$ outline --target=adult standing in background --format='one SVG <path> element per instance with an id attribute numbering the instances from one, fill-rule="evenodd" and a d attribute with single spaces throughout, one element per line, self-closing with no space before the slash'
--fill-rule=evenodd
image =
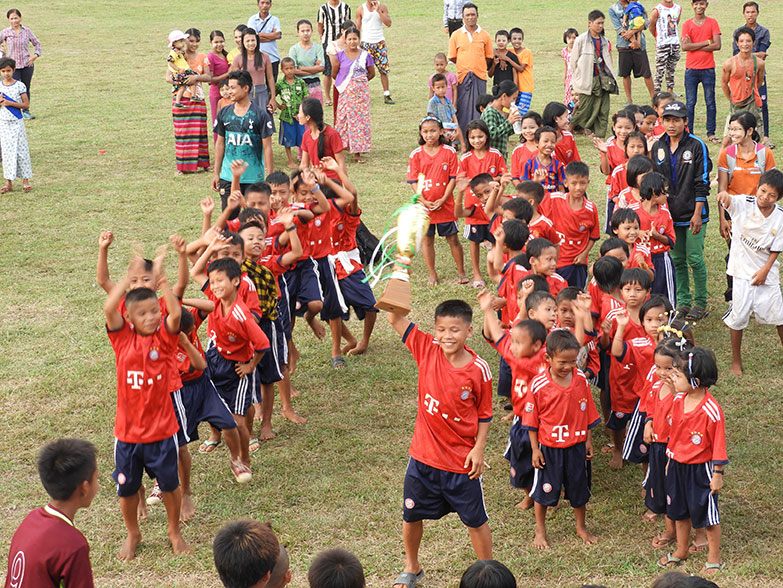
<path id="1" fill-rule="evenodd" d="M 755 38 L 753 50 L 753 55 L 765 61 L 767 60 L 767 50 L 771 44 L 770 33 L 769 29 L 757 23 L 759 11 L 759 6 L 757 2 L 753 1 L 744 2 L 743 9 L 743 15 L 746 21 L 746 26 L 753 30 L 755 34 Z M 758 89 L 762 101 L 763 143 L 771 148 L 774 148 L 769 139 L 769 116 L 767 98 L 766 68 L 762 85 Z M 733 44 L 733 55 L 738 55 L 739 49 L 736 40 Z M 739 28 L 734 33 L 735 38 Z"/>
<path id="2" fill-rule="evenodd" d="M 351 20 L 351 9 L 349 5 L 340 0 L 329 0 L 319 8 L 317 19 L 318 29 L 324 51 L 326 57 L 329 44 L 337 40 L 342 34 L 341 27 L 344 22 Z M 332 93 L 331 61 L 327 56 L 324 62 L 324 94 L 325 100 L 324 105 L 329 107 L 332 103 L 330 97 Z"/>
<path id="3" fill-rule="evenodd" d="M 450 36 L 448 57 L 450 61 L 456 64 L 458 81 L 457 116 L 463 136 L 467 137 L 466 126 L 472 120 L 478 118 L 476 104 L 479 98 L 486 94 L 486 82 L 488 74 L 488 69 L 494 58 L 494 50 L 492 37 L 477 24 L 478 16 L 478 7 L 470 2 L 463 4 L 462 13 L 464 25 Z"/>
<path id="4" fill-rule="evenodd" d="M 462 9 L 467 0 L 444 0 L 444 8 L 443 25 L 446 32 L 449 37 L 457 30 L 463 26 Z"/>
<path id="5" fill-rule="evenodd" d="M 21 24 L 21 13 L 16 7 L 7 11 L 7 16 L 10 26 L 0 33 L 0 44 L 3 48 L 5 56 L 13 58 L 16 64 L 16 68 L 13 75 L 14 79 L 21 81 L 25 84 L 29 100 L 31 82 L 34 71 L 34 63 L 41 54 L 41 46 L 40 42 L 31 30 Z M 28 109 L 22 111 L 24 118 L 31 119 L 35 118 Z M 29 47 L 32 43 L 34 52 L 30 54 Z"/>
<path id="6" fill-rule="evenodd" d="M 588 16 L 588 30 L 576 38 L 571 54 L 572 84 L 573 93 L 577 99 L 577 105 L 571 119 L 571 124 L 574 129 L 581 128 L 601 138 L 606 136 L 610 107 L 610 95 L 620 93 L 613 70 L 609 42 L 604 35 L 605 15 L 599 10 L 592 10 Z"/>
<path id="7" fill-rule="evenodd" d="M 278 18 L 270 14 L 272 0 L 258 0 L 257 4 L 259 12 L 248 19 L 247 26 L 254 29 L 257 34 L 259 43 L 259 49 L 269 57 L 271 63 L 273 79 L 277 81 L 280 57 L 276 41 L 282 37 L 282 32 L 280 22 Z"/>
<path id="8" fill-rule="evenodd" d="M 609 17 L 617 33 L 616 44 L 619 56 L 618 65 L 618 75 L 622 78 L 626 97 L 628 103 L 633 103 L 632 92 L 631 73 L 636 78 L 643 78 L 651 98 L 654 94 L 652 75 L 646 48 L 645 30 L 649 24 L 647 13 L 644 14 L 644 27 L 640 30 L 631 30 L 624 15 L 625 9 L 628 5 L 630 0 L 618 0 L 609 8 Z"/>
<path id="9" fill-rule="evenodd" d="M 674 94 L 676 67 L 681 55 L 680 39 L 678 29 L 682 11 L 682 7 L 671 0 L 662 0 L 651 12 L 649 27 L 656 41 L 654 89 L 656 93 L 662 91 L 664 79 L 666 80 L 666 90 Z"/>
<path id="10" fill-rule="evenodd" d="M 380 76 L 384 94 L 384 104 L 395 104 L 390 95 L 388 74 L 390 69 L 386 44 L 383 30 L 384 26 L 390 27 L 392 23 L 387 6 L 376 0 L 368 0 L 358 8 L 356 16 L 356 26 L 361 32 L 361 48 L 369 53 Z"/>

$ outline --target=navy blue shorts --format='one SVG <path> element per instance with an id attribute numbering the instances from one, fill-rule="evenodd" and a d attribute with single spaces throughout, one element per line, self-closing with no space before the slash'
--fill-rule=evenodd
<path id="1" fill-rule="evenodd" d="M 201 422 L 207 422 L 214 427 L 220 430 L 225 430 L 237 427 L 236 423 L 228 407 L 218 394 L 211 380 L 205 373 L 193 380 L 183 382 L 181 390 L 172 393 L 172 399 L 180 429 L 177 434 L 178 445 L 182 446 L 199 439 L 198 426 Z"/>
<path id="2" fill-rule="evenodd" d="M 209 372 L 213 383 L 218 393 L 233 415 L 245 415 L 251 403 L 253 391 L 252 378 L 247 376 L 240 378 L 235 370 L 236 362 L 225 358 L 218 352 L 213 344 L 207 348 L 205 355 L 209 366 Z"/>
<path id="3" fill-rule="evenodd" d="M 530 495 L 536 503 L 549 507 L 558 505 L 562 487 L 565 489 L 565 497 L 570 503 L 573 508 L 584 506 L 589 500 L 591 494 L 585 443 L 581 442 L 567 448 L 556 448 L 540 445 L 546 466 L 542 469 L 535 469 L 532 487 Z"/>
<path id="4" fill-rule="evenodd" d="M 666 452 L 667 443 L 661 443 L 655 442 L 650 446 L 649 455 L 649 467 L 643 485 L 645 489 L 645 505 L 652 512 L 658 514 L 665 514 L 667 509 L 666 492 L 666 466 L 668 459 Z"/>
<path id="5" fill-rule="evenodd" d="M 323 299 L 323 306 L 320 315 L 320 319 L 324 321 L 340 318 L 349 310 L 345 303 L 336 274 L 333 261 L 330 261 L 329 256 L 314 259 L 317 269 L 317 274 Z"/>
<path id="6" fill-rule="evenodd" d="M 674 270 L 674 266 L 669 253 L 666 252 L 662 253 L 656 253 L 651 255 L 654 271 L 654 276 L 651 293 L 661 295 L 668 299 L 673 308 L 677 307 L 676 300 L 676 278 Z"/>
<path id="7" fill-rule="evenodd" d="M 607 419 L 606 426 L 608 429 L 617 431 L 626 429 L 633 415 L 632 412 L 625 413 L 623 412 L 617 412 L 611 409 L 609 418 Z"/>
<path id="8" fill-rule="evenodd" d="M 444 237 L 452 235 L 458 233 L 458 226 L 456 221 L 450 221 L 448 222 L 430 224 L 428 229 L 426 235 L 431 237 L 435 236 L 436 228 L 439 236 Z"/>
<path id="9" fill-rule="evenodd" d="M 270 350 L 265 353 L 256 368 L 255 381 L 256 386 L 255 391 L 259 390 L 261 385 L 273 384 L 283 379 L 282 370 L 282 366 L 286 364 L 287 360 L 287 345 L 281 323 L 279 318 L 272 321 L 262 318 L 259 325 L 269 341 L 270 345 Z"/>
<path id="10" fill-rule="evenodd" d="M 557 269 L 557 273 L 566 280 L 569 286 L 584 290 L 586 286 L 588 274 L 587 269 L 587 265 L 578 265 L 572 264 Z"/>
<path id="11" fill-rule="evenodd" d="M 290 271 L 285 274 L 288 285 L 288 289 L 290 309 L 290 317 L 303 316 L 307 309 L 307 304 L 312 301 L 323 301 L 323 295 L 316 270 L 317 266 L 316 261 L 310 258 L 300 260 L 294 270 Z"/>
<path id="12" fill-rule="evenodd" d="M 639 411 L 639 404 L 638 400 L 636 406 L 629 422 L 626 436 L 622 452 L 623 459 L 634 463 L 647 463 L 649 460 L 649 445 L 643 442 L 646 413 Z"/>
<path id="13" fill-rule="evenodd" d="M 287 280 L 284 275 L 280 275 L 279 280 L 280 298 L 278 299 L 277 306 L 281 327 L 287 340 L 291 339 L 290 303 Z"/>
<path id="14" fill-rule="evenodd" d="M 474 224 L 466 224 L 465 227 L 464 237 L 472 242 L 481 243 L 488 241 L 493 244 L 495 243 L 494 237 L 489 229 L 490 225 L 488 224 L 482 224 L 478 225 Z"/>
<path id="15" fill-rule="evenodd" d="M 304 133 L 305 127 L 297 122 L 288 122 L 280 120 L 279 139 L 280 146 L 291 148 L 301 146 L 302 138 Z"/>
<path id="16" fill-rule="evenodd" d="M 693 528 L 697 529 L 720 524 L 717 494 L 711 494 L 710 485 L 712 477 L 712 463 L 708 462 L 697 464 L 684 464 L 669 458 L 666 480 L 666 515 L 673 521 L 690 519 Z"/>
<path id="17" fill-rule="evenodd" d="M 529 438 L 529 433 L 527 429 L 522 428 L 520 418 L 515 415 L 509 434 L 509 441 L 504 456 L 510 463 L 510 483 L 512 487 L 528 489 L 532 487 L 535 467 L 534 469 L 532 465 L 532 449 Z"/>
<path id="18" fill-rule="evenodd" d="M 477 528 L 489 521 L 486 513 L 481 478 L 471 480 L 467 473 L 462 474 L 450 472 L 429 466 L 412 458 L 410 458 L 406 472 L 404 483 L 404 498 L 403 521 L 414 522 L 426 519 L 439 519 L 452 512 L 456 512 L 465 526 Z"/>
<path id="19" fill-rule="evenodd" d="M 178 447 L 176 435 L 159 441 L 148 443 L 128 443 L 116 440 L 114 449 L 115 469 L 112 476 L 117 484 L 117 492 L 119 497 L 130 497 L 137 493 L 142 481 L 143 472 L 146 471 L 150 478 L 156 479 L 162 492 L 170 492 L 176 490 L 179 485 L 178 468 Z"/>
<path id="20" fill-rule="evenodd" d="M 511 397 L 511 390 L 513 377 L 511 369 L 503 357 L 500 357 L 499 372 L 497 382 L 497 394 L 502 397 L 509 398 Z"/>
<path id="21" fill-rule="evenodd" d="M 343 315 L 343 320 L 349 320 L 350 309 L 352 307 L 358 320 L 363 320 L 367 312 L 379 312 L 375 307 L 376 300 L 368 282 L 365 282 L 366 274 L 361 269 L 339 280 L 339 286 L 345 303 L 349 311 Z"/>

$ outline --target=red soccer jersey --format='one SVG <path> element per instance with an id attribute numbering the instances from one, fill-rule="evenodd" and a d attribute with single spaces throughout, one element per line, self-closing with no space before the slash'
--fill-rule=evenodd
<path id="1" fill-rule="evenodd" d="M 342 211 L 337 208 L 333 200 L 329 199 L 329 209 L 325 212 L 315 216 L 309 223 L 309 246 L 310 256 L 315 259 L 319 259 L 327 256 L 333 253 L 332 235 L 333 227 L 336 218 L 342 215 Z"/>
<path id="2" fill-rule="evenodd" d="M 561 139 L 556 143 L 555 150 L 555 157 L 565 165 L 573 161 L 581 161 L 575 140 L 573 134 L 567 131 L 561 131 Z"/>
<path id="3" fill-rule="evenodd" d="M 512 180 L 516 182 L 520 181 L 524 179 L 524 171 L 526 163 L 537 155 L 538 151 L 529 147 L 526 142 L 516 146 L 512 152 L 511 159 L 511 170 Z M 559 160 L 559 154 L 556 155 Z"/>
<path id="4" fill-rule="evenodd" d="M 417 184 L 419 174 L 423 174 L 425 178 L 422 196 L 426 201 L 435 201 L 442 198 L 449 183 L 457 176 L 459 165 L 456 152 L 451 146 L 441 145 L 436 154 L 432 157 L 426 153 L 423 146 L 416 149 L 411 153 L 407 170 L 407 181 L 411 184 Z M 428 212 L 432 224 L 455 221 L 453 197 L 451 193 L 442 206 L 437 210 Z"/>
<path id="5" fill-rule="evenodd" d="M 324 144 L 323 155 L 333 157 L 335 154 L 344 150 L 342 139 L 338 131 L 331 126 L 325 125 L 322 133 L 324 137 Z M 320 166 L 320 159 L 318 155 L 319 150 L 318 145 L 320 137 L 317 139 L 312 138 L 310 130 L 306 129 L 302 136 L 301 145 L 301 149 L 308 154 L 311 166 L 316 167 Z M 330 178 L 334 180 L 339 180 L 339 175 L 335 172 L 328 169 L 324 169 L 324 173 Z"/>
<path id="6" fill-rule="evenodd" d="M 588 430 L 596 426 L 600 421 L 592 396 L 588 381 L 580 370 L 574 367 L 571 384 L 567 388 L 555 383 L 548 368 L 535 377 L 529 385 L 522 416 L 522 425 L 525 429 L 538 431 L 538 442 L 548 447 L 561 448 L 569 447 L 585 441 Z"/>
<path id="7" fill-rule="evenodd" d="M 226 231 L 234 232 L 238 232 L 239 228 L 240 228 L 241 224 L 238 218 L 233 219 L 228 219 L 226 222 Z"/>
<path id="8" fill-rule="evenodd" d="M 556 299 L 561 290 L 568 286 L 568 284 L 564 278 L 558 274 L 556 273 L 549 276 L 544 276 L 549 287 L 550 294 Z M 525 270 L 522 267 L 522 271 L 515 276 L 517 284 L 526 277 L 532 274 L 532 271 Z M 522 266 L 518 266 L 520 269 Z"/>
<path id="9" fill-rule="evenodd" d="M 345 211 L 343 215 L 338 218 L 336 224 L 333 225 L 333 238 L 335 253 L 335 269 L 338 280 L 340 280 L 364 268 L 363 267 L 356 241 L 356 232 L 361 222 L 361 209 L 355 214 L 351 214 Z"/>
<path id="10" fill-rule="evenodd" d="M 605 294 L 600 288 L 595 278 L 592 277 L 587 287 L 587 292 L 591 298 L 591 306 L 590 308 L 591 314 L 594 318 L 598 318 L 601 314 L 603 298 Z"/>
<path id="11" fill-rule="evenodd" d="M 648 269 L 654 273 L 655 268 L 652 263 L 651 256 L 651 251 L 649 245 L 636 240 L 633 246 L 628 264 L 628 268 L 640 268 L 641 266 L 637 260 L 637 255 L 641 256 Z"/>
<path id="12" fill-rule="evenodd" d="M 191 361 L 185 349 L 178 343 L 176 356 L 179 373 L 183 382 L 191 381 L 197 379 L 203 374 L 203 370 L 195 370 L 191 364 Z M 204 358 L 205 356 L 198 334 L 198 330 L 203 321 L 198 309 L 193 308 L 185 311 L 193 315 L 194 321 L 194 329 L 188 337 L 189 340 Z"/>
<path id="13" fill-rule="evenodd" d="M 633 203 L 628 207 L 635 211 L 639 217 L 640 221 L 640 229 L 644 231 L 649 231 L 653 225 L 659 234 L 666 236 L 669 240 L 669 245 L 654 239 L 650 239 L 650 250 L 651 254 L 663 253 L 669 251 L 676 241 L 676 236 L 674 231 L 673 222 L 669 209 L 666 205 L 659 206 L 656 214 L 650 215 L 641 205 L 641 203 Z"/>
<path id="14" fill-rule="evenodd" d="M 464 210 L 471 210 L 469 216 L 465 217 L 465 224 L 470 225 L 489 225 L 490 221 L 484 208 L 484 204 L 468 188 L 465 193 L 464 198 Z"/>
<path id="15" fill-rule="evenodd" d="M 657 139 L 665 133 L 665 129 L 660 118 L 657 118 L 656 122 L 652 131 L 653 137 Z"/>
<path id="16" fill-rule="evenodd" d="M 253 318 L 246 304 L 238 296 L 228 313 L 224 314 L 222 301 L 210 290 L 208 280 L 202 289 L 207 297 L 215 303 L 215 310 L 208 316 L 208 325 L 209 337 L 215 344 L 218 352 L 226 359 L 239 362 L 246 362 L 251 360 L 255 352 L 267 352 L 270 347 L 269 342 L 266 336 Z"/>
<path id="17" fill-rule="evenodd" d="M 524 402 L 526 398 L 530 382 L 541 372 L 547 369 L 548 365 L 545 358 L 545 346 L 542 346 L 538 353 L 531 357 L 519 358 L 512 355 L 510 348 L 510 333 L 507 331 L 499 341 L 492 343 L 494 347 L 510 367 L 512 372 L 512 392 L 511 396 L 514 414 L 521 418 L 523 414 Z"/>
<path id="18" fill-rule="evenodd" d="M 434 468 L 457 473 L 466 473 L 464 463 L 468 453 L 474 448 L 479 423 L 491 421 L 492 415 L 492 375 L 488 364 L 473 352 L 473 361 L 461 368 L 456 368 L 448 362 L 433 336 L 419 330 L 412 322 L 402 339 L 411 352 L 418 366 L 418 406 L 416 422 L 409 453 L 411 457 Z"/>
<path id="19" fill-rule="evenodd" d="M 171 366 L 176 364 L 177 334 L 168 333 L 164 317 L 153 335 L 140 336 L 127 320 L 117 331 L 107 331 L 115 354 L 117 378 L 117 400 L 114 435 L 119 441 L 130 443 L 149 443 L 162 440 L 175 434 L 179 428 L 171 400 Z"/>
<path id="20" fill-rule="evenodd" d="M 671 411 L 672 405 L 675 395 L 667 389 L 667 393 L 665 397 L 661 398 L 661 391 L 665 385 L 661 380 L 657 380 L 651 384 L 645 407 L 647 415 L 647 420 L 652 420 L 653 436 L 653 442 L 668 443 L 670 434 L 672 420 Z"/>
<path id="21" fill-rule="evenodd" d="M 617 203 L 617 199 L 622 191 L 628 188 L 627 179 L 627 162 L 624 162 L 614 168 L 610 176 L 609 198 Z"/>
<path id="22" fill-rule="evenodd" d="M 83 535 L 64 514 L 47 505 L 30 512 L 18 527 L 12 538 L 9 554 L 6 580 L 5 584 L 6 588 L 93 588 L 94 584 L 89 554 L 89 544 Z"/>
<path id="23" fill-rule="evenodd" d="M 546 179 L 540 181 L 548 195 L 558 190 L 558 186 L 563 184 L 565 180 L 565 164 L 554 157 L 551 158 L 551 163 L 547 166 L 543 165 L 539 160 L 538 155 L 528 160 L 524 167 L 523 176 L 523 180 L 536 180 L 535 175 L 536 170 L 541 169 L 547 170 L 548 174 Z"/>
<path id="24" fill-rule="evenodd" d="M 610 137 L 606 142 L 607 151 L 606 155 L 610 170 L 614 170 L 619 166 L 627 162 L 627 158 L 625 154 L 624 149 L 617 144 L 617 139 L 614 137 Z M 613 171 L 608 174 L 605 184 L 609 185 L 611 182 Z"/>
<path id="25" fill-rule="evenodd" d="M 528 225 L 530 235 L 530 239 L 539 238 L 544 238 L 550 241 L 557 246 L 560 240 L 558 235 L 554 228 L 553 222 L 548 218 L 540 213 L 538 218 L 531 221 Z"/>
<path id="26" fill-rule="evenodd" d="M 655 344 L 646 334 L 641 326 L 631 322 L 625 328 L 623 339 L 625 347 L 623 357 L 612 356 L 609 373 L 609 386 L 612 410 L 617 413 L 632 413 L 639 399 L 644 376 L 646 376 L 652 361 Z M 609 339 L 612 340 L 617 328 L 614 321 Z"/>
<path id="27" fill-rule="evenodd" d="M 526 268 L 512 260 L 506 263 L 502 272 L 502 277 L 498 287 L 498 296 L 506 298 L 506 306 L 501 309 L 501 321 L 506 325 L 511 325 L 518 315 L 520 310 L 517 301 L 517 292 L 516 288 L 522 274 L 529 272 Z"/>
<path id="28" fill-rule="evenodd" d="M 501 153 L 495 148 L 488 149 L 483 158 L 479 158 L 473 150 L 467 152 L 459 158 L 459 173 L 465 175 L 468 179 L 472 179 L 482 173 L 487 173 L 496 179 L 503 175 L 507 170 L 506 164 Z"/>
<path id="29" fill-rule="evenodd" d="M 716 465 L 728 464 L 726 448 L 725 427 L 725 421 L 722 409 L 707 389 L 705 396 L 693 410 L 687 413 L 684 412 L 684 402 L 687 394 L 677 394 L 672 401 L 671 414 L 671 425 L 670 436 L 666 452 L 669 457 L 680 463 L 697 464 L 711 461 Z"/>
<path id="30" fill-rule="evenodd" d="M 617 195 L 615 202 L 616 205 L 615 210 L 622 208 L 629 208 L 633 204 L 640 202 L 636 198 L 631 188 L 627 187 L 620 191 Z"/>
<path id="31" fill-rule="evenodd" d="M 286 243 L 286 246 L 281 246 L 278 241 L 278 237 L 285 231 L 285 227 L 276 217 L 273 210 L 269 218 L 269 226 L 265 239 L 266 247 L 262 257 L 266 257 L 280 255 L 291 250 L 290 243 Z M 310 244 L 309 241 L 309 229 L 310 223 L 303 223 L 297 215 L 293 222 L 297 228 L 297 232 L 303 251 L 300 260 L 309 257 Z M 305 209 L 304 205 L 298 203 L 290 204 L 291 208 Z M 291 266 L 290 270 L 296 267 L 296 261 Z"/>
<path id="32" fill-rule="evenodd" d="M 590 240 L 596 241 L 600 238 L 598 214 L 595 204 L 587 198 L 583 198 L 583 206 L 578 210 L 573 210 L 568 201 L 568 194 L 558 192 L 546 196 L 539 207 L 539 211 L 551 220 L 559 238 L 560 248 L 557 266 L 559 268 L 573 264 L 577 255 L 584 251 Z"/>

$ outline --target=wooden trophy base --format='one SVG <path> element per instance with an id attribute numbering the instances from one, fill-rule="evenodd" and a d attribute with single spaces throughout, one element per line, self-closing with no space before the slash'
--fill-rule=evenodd
<path id="1" fill-rule="evenodd" d="M 375 307 L 381 310 L 397 314 L 407 315 L 411 309 L 411 286 L 410 281 L 392 278 L 388 282 L 381 297 L 376 303 Z"/>

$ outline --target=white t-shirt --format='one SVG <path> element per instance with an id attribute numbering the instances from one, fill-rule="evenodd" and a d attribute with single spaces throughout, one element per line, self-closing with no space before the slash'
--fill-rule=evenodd
<path id="1" fill-rule="evenodd" d="M 15 83 L 9 86 L 0 83 L 0 91 L 8 97 L 12 101 L 18 103 L 22 103 L 21 96 L 27 93 L 27 89 L 24 83 L 17 81 Z M 15 121 L 20 119 L 15 116 L 5 107 L 0 107 L 0 120 Z"/>
<path id="2" fill-rule="evenodd" d="M 728 211 L 732 220 L 732 236 L 727 274 L 740 279 L 750 280 L 755 272 L 762 268 L 769 258 L 770 252 L 783 252 L 783 208 L 776 204 L 771 214 L 766 218 L 757 207 L 755 196 L 733 195 Z M 765 284 L 769 286 L 780 284 L 779 263 L 777 259 L 769 272 Z"/>
<path id="3" fill-rule="evenodd" d="M 674 4 L 670 8 L 661 3 L 656 6 L 658 13 L 658 19 L 656 25 L 656 46 L 679 45 L 680 41 L 678 31 L 678 24 L 682 9 L 680 5 Z"/>

